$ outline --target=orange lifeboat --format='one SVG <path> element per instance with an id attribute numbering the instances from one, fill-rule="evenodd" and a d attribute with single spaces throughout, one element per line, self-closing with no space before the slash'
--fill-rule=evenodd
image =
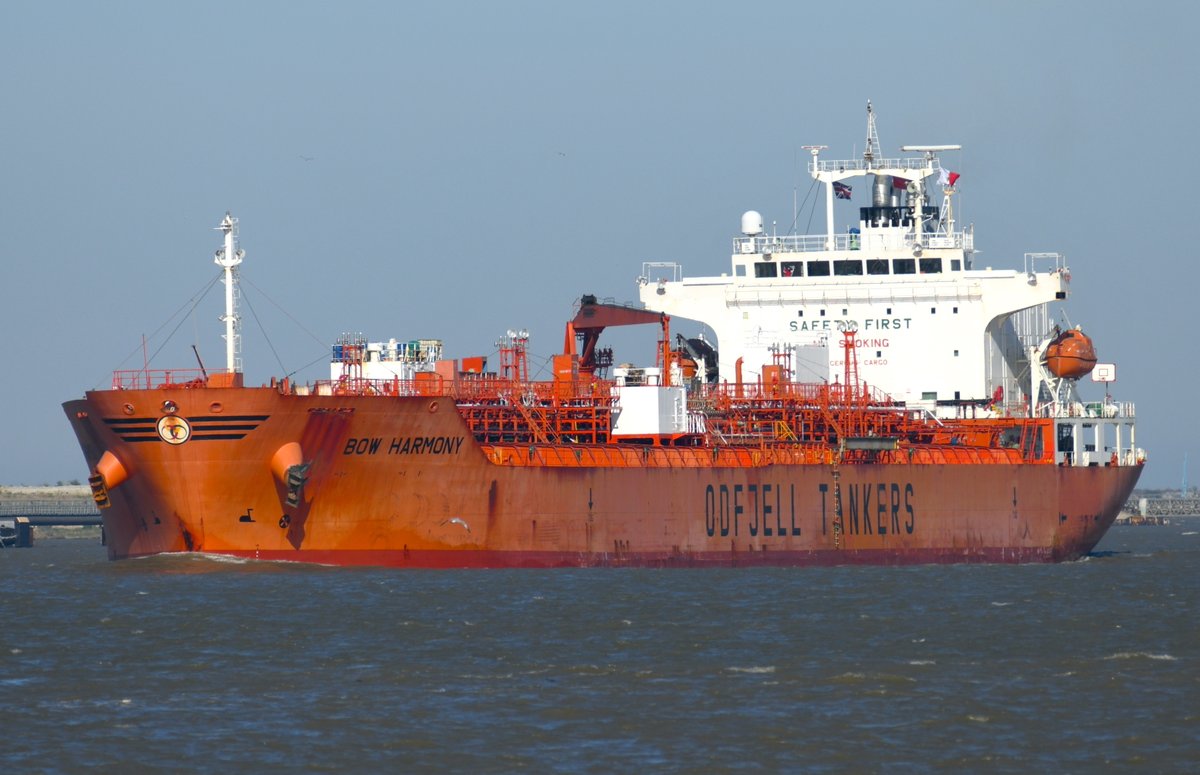
<path id="1" fill-rule="evenodd" d="M 695 360 L 681 351 L 677 351 L 676 356 L 682 372 L 684 379 L 689 380 L 693 379 L 696 375 L 698 369 L 698 365 Z"/>
<path id="2" fill-rule="evenodd" d="M 1079 329 L 1070 329 L 1059 334 L 1049 345 L 1046 352 L 1046 366 L 1057 378 L 1078 379 L 1091 372 L 1097 360 L 1092 340 Z"/>

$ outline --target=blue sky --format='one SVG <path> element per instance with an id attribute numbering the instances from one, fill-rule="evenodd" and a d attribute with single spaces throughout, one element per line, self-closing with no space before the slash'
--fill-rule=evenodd
<path id="1" fill-rule="evenodd" d="M 1067 314 L 1095 338 L 1100 358 L 1119 367 L 1113 394 L 1138 406 L 1138 441 L 1151 455 L 1142 486 L 1178 487 L 1197 423 L 1174 405 L 1200 377 L 1193 341 L 1199 272 L 1191 233 L 1198 190 L 1188 163 L 1197 120 L 1194 30 L 1198 13 L 1191 3 L 1017 3 L 802 4 L 793 2 L 693 3 L 8 3 L 0 35 L 2 267 L 0 320 L 8 354 L 0 482 L 29 484 L 86 478 L 84 463 L 59 405 L 90 387 L 107 385 L 113 369 L 141 366 L 141 342 L 212 280 L 219 218 L 229 209 L 240 219 L 246 293 L 244 359 L 249 382 L 296 370 L 302 379 L 324 376 L 326 346 L 346 330 L 377 339 L 442 338 L 450 355 L 491 354 L 506 328 L 529 328 L 534 368 L 561 346 L 563 325 L 581 293 L 632 301 L 642 261 L 677 261 L 691 275 L 727 272 L 730 244 L 745 209 L 789 224 L 803 144 L 828 144 L 830 158 L 848 158 L 862 151 L 865 101 L 874 101 L 885 153 L 904 143 L 961 143 L 960 219 L 975 223 L 979 264 L 1020 267 L 1025 251 L 1066 253 L 1074 281 Z M 155 357 L 155 367 L 192 366 L 194 343 L 210 365 L 223 359 L 218 284 Z"/>

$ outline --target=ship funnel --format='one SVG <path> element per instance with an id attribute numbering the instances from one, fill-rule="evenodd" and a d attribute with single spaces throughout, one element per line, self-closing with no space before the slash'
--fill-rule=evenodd
<path id="1" fill-rule="evenodd" d="M 886 175 L 875 175 L 873 187 L 872 204 L 875 207 L 883 207 L 891 205 L 892 187 L 892 176 Z"/>
<path id="2" fill-rule="evenodd" d="M 872 190 L 872 203 L 874 207 L 901 207 L 905 206 L 906 181 L 890 175 L 882 175 L 876 174 Z"/>

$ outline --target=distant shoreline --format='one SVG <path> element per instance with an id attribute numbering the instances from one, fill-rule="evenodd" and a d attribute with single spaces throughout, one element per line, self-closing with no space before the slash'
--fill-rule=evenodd
<path id="1" fill-rule="evenodd" d="M 58 526 L 50 527 L 38 526 L 33 528 L 34 534 L 34 547 L 39 541 L 50 540 L 89 540 L 101 545 L 102 529 L 98 526 Z"/>
<path id="2" fill-rule="evenodd" d="M 0 485 L 0 498 L 41 499 L 85 498 L 90 496 L 91 492 L 89 486 L 85 484 L 71 484 L 67 485 L 43 485 L 39 486 L 17 485 Z"/>

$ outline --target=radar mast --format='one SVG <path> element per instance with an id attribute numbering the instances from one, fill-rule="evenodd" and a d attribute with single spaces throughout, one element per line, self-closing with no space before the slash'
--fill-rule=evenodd
<path id="1" fill-rule="evenodd" d="M 868 126 L 866 144 L 863 156 L 867 169 L 872 169 L 875 159 L 882 158 L 881 148 L 877 132 L 875 117 L 870 99 L 868 100 L 867 109 Z"/>
<path id="2" fill-rule="evenodd" d="M 225 333 L 227 364 L 228 374 L 241 372 L 241 365 L 240 319 L 237 313 L 237 303 L 239 295 L 237 288 L 238 281 L 236 268 L 241 264 L 244 256 L 244 250 L 237 247 L 237 221 L 228 210 L 225 217 L 216 229 L 224 232 L 224 246 L 216 251 L 214 262 L 224 269 L 225 296 L 226 302 L 225 314 L 219 318 L 225 322 Z"/>

